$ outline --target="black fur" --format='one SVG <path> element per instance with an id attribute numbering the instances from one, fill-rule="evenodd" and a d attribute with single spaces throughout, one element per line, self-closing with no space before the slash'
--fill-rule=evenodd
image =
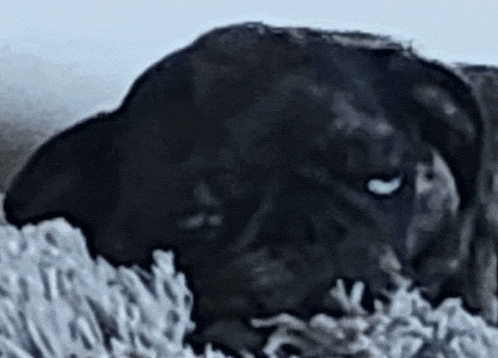
<path id="1" fill-rule="evenodd" d="M 93 117 L 63 132 L 42 146 L 12 183 L 6 195 L 5 208 L 8 220 L 18 226 L 62 215 L 85 231 L 92 254 L 101 254 L 113 263 L 150 265 L 152 249 L 175 249 L 179 267 L 187 273 L 197 296 L 198 340 L 223 343 L 235 349 L 259 347 L 265 336 L 247 328 L 247 319 L 289 311 L 304 318 L 326 308 L 327 291 L 338 277 L 366 280 L 375 292 L 387 282 L 386 273 L 379 266 L 379 255 L 388 246 L 394 250 L 406 273 L 421 281 L 434 264 L 424 264 L 425 256 L 438 256 L 437 266 L 455 257 L 465 260 L 460 237 L 459 214 L 475 207 L 483 128 L 479 110 L 470 86 L 441 64 L 421 59 L 410 50 L 386 38 L 360 33 L 338 33 L 299 28 L 275 28 L 259 24 L 243 24 L 209 31 L 188 47 L 158 62 L 138 78 L 118 110 Z M 417 186 L 417 163 L 433 164 L 433 152 L 445 161 L 456 189 L 452 197 L 458 213 L 441 201 L 441 214 L 432 231 L 420 240 L 414 218 L 427 208 Z M 401 185 L 392 193 L 368 191 L 372 183 L 394 182 L 399 177 Z M 440 241 L 443 259 L 431 250 L 436 239 Z M 415 238 L 408 251 L 405 238 L 410 230 Z"/>

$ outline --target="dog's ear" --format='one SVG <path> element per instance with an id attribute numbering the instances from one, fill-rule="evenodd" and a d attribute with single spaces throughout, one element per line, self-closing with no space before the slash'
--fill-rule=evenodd
<path id="1" fill-rule="evenodd" d="M 25 166 L 12 181 L 7 191 L 4 206 L 7 220 L 16 225 L 39 221 L 60 216 L 78 220 L 72 224 L 77 224 L 81 222 L 99 222 L 106 214 L 108 209 L 112 204 L 119 186 L 117 172 L 119 156 L 115 149 L 115 141 L 116 127 L 112 117 L 107 115 L 99 115 L 68 130 L 58 135 L 40 147 L 28 161 Z"/>
<path id="2" fill-rule="evenodd" d="M 91 234 L 98 223 L 106 220 L 119 200 L 120 180 L 120 170 L 123 160 L 122 139 L 139 126 L 155 125 L 145 120 L 155 116 L 165 123 L 183 123 L 181 115 L 187 116 L 188 110 L 192 110 L 188 71 L 187 67 L 189 48 L 167 57 L 151 67 L 136 80 L 120 107 L 112 113 L 104 114 L 88 119 L 57 135 L 44 144 L 33 154 L 24 167 L 11 181 L 6 193 L 4 207 L 8 221 L 19 226 L 29 222 L 35 222 L 60 216 L 64 216 Z M 145 137 L 136 141 L 143 145 L 149 138 Z M 153 134 L 157 130 L 149 126 L 148 130 Z"/>
<path id="3" fill-rule="evenodd" d="M 438 150 L 448 163 L 455 177 L 461 198 L 461 207 L 466 207 L 476 201 L 483 147 L 484 125 L 479 103 L 471 86 L 460 76 L 450 69 L 438 63 L 415 59 L 417 66 L 412 66 L 404 75 L 412 77 L 412 83 L 411 94 L 419 108 L 421 120 L 417 124 L 419 135 L 422 140 Z"/>

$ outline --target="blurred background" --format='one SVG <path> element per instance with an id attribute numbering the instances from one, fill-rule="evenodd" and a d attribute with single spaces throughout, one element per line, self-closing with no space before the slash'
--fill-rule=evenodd
<path id="1" fill-rule="evenodd" d="M 202 33 L 217 26 L 246 21 L 261 21 L 274 25 L 289 25 L 315 27 L 333 30 L 360 30 L 387 35 L 405 42 L 411 42 L 421 55 L 450 63 L 457 62 L 498 65 L 498 2 L 489 0 L 480 2 L 420 0 L 412 1 L 387 0 L 379 1 L 360 0 L 338 1 L 310 0 L 306 1 L 238 0 L 200 1 L 118 0 L 0 0 L 0 192 L 5 189 L 5 183 L 39 144 L 58 131 L 101 110 L 110 110 L 118 105 L 136 77 L 150 65 L 169 53 L 190 43 Z"/>

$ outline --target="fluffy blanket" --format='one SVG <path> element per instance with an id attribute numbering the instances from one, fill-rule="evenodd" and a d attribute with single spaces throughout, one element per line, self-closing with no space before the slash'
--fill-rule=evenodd
<path id="1" fill-rule="evenodd" d="M 186 285 L 185 275 L 175 272 L 172 253 L 156 251 L 151 274 L 137 268 L 113 267 L 101 258 L 94 260 L 90 257 L 80 230 L 72 227 L 61 218 L 34 226 L 29 225 L 20 230 L 3 222 L 0 231 L 0 350 L 2 357 L 30 358 L 137 357 L 145 358 L 164 357 L 189 357 L 224 358 L 224 354 L 207 346 L 200 357 L 184 341 L 185 336 L 196 327 L 190 316 L 194 298 Z M 360 305 L 363 289 L 363 283 L 357 283 L 349 293 L 340 280 L 330 293 L 331 298 L 341 303 L 346 316 L 337 319 L 320 314 L 305 322 L 286 314 L 266 319 L 253 319 L 254 327 L 275 327 L 263 351 L 270 357 L 277 357 L 281 346 L 289 344 L 299 349 L 302 357 L 346 357 L 399 358 L 442 357 L 453 358 L 498 357 L 498 329 L 487 324 L 479 317 L 473 316 L 464 310 L 460 299 L 447 299 L 436 309 L 423 299 L 419 291 L 409 289 L 409 282 L 401 279 L 395 292 L 387 293 L 388 303 L 376 302 L 375 313 L 367 313 Z"/>

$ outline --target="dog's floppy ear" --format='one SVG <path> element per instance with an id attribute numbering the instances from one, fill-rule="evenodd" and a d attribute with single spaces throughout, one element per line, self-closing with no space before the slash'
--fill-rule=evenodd
<path id="1" fill-rule="evenodd" d="M 35 222 L 59 216 L 64 216 L 72 219 L 73 224 L 88 222 L 99 222 L 106 214 L 108 209 L 112 204 L 119 186 L 116 170 L 119 162 L 119 156 L 115 149 L 114 142 L 116 131 L 116 124 L 111 116 L 103 114 L 82 123 L 58 135 L 40 147 L 28 161 L 26 165 L 16 176 L 8 188 L 4 205 L 7 220 L 13 224 L 20 225 L 30 222 Z"/>
<path id="2" fill-rule="evenodd" d="M 189 106 L 191 95 L 187 62 L 189 48 L 164 59 L 150 68 L 137 79 L 120 107 L 112 113 L 103 113 L 82 122 L 60 133 L 41 146 L 31 157 L 11 182 L 7 190 L 4 205 L 7 221 L 18 226 L 56 217 L 65 217 L 73 224 L 82 228 L 90 239 L 95 238 L 95 233 L 105 231 L 121 199 L 122 168 L 127 162 L 125 156 L 137 149 L 136 144 L 151 147 L 146 142 L 157 138 L 161 133 L 150 139 L 147 134 L 159 132 L 152 122 L 146 120 L 155 117 L 162 124 L 178 124 L 196 108 Z M 147 128 L 144 137 L 128 143 L 128 139 L 134 136 L 132 132 L 141 126 Z M 180 139 L 176 139 L 170 146 L 174 147 Z M 174 132 L 166 140 L 176 137 Z M 180 150 L 175 153 L 180 156 L 184 154 Z"/>
<path id="3" fill-rule="evenodd" d="M 452 70 L 436 62 L 417 60 L 419 64 L 413 67 L 413 73 L 408 73 L 413 79 L 412 95 L 421 107 L 421 120 L 418 124 L 420 137 L 439 151 L 448 163 L 455 177 L 461 198 L 461 207 L 466 207 L 476 201 L 483 146 L 484 125 L 479 103 L 471 86 Z"/>

